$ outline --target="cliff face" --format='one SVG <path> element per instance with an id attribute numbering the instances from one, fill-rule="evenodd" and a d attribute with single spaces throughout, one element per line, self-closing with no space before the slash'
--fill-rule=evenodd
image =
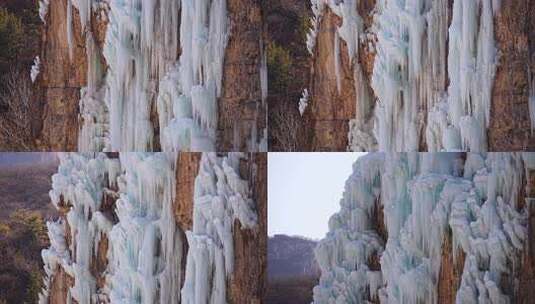
<path id="1" fill-rule="evenodd" d="M 75 151 L 77 147 L 78 127 L 78 102 L 80 98 L 80 89 L 86 84 L 87 66 L 84 43 L 81 33 L 81 26 L 77 12 L 73 13 L 76 17 L 73 23 L 75 46 L 72 61 L 69 57 L 69 49 L 67 35 L 67 0 L 51 1 L 43 33 L 42 53 L 41 57 L 43 62 L 41 74 L 39 78 L 42 94 L 43 112 L 41 118 L 43 122 L 41 135 L 38 141 L 38 145 L 42 150 L 55 151 Z"/>
<path id="2" fill-rule="evenodd" d="M 228 15 L 230 20 L 230 36 L 226 50 L 223 74 L 223 86 L 222 95 L 219 101 L 219 111 L 217 151 L 247 151 L 249 140 L 254 137 L 263 136 L 263 131 L 266 126 L 266 104 L 262 97 L 261 78 L 262 57 L 264 53 L 264 20 L 261 2 L 252 0 L 227 0 Z"/>
<path id="3" fill-rule="evenodd" d="M 497 47 L 500 53 L 498 69 L 496 73 L 491 110 L 491 118 L 489 132 L 489 151 L 510 151 L 527 150 L 531 151 L 535 149 L 535 138 L 531 132 L 532 128 L 529 115 L 530 75 L 535 69 L 534 61 L 535 51 L 535 0 L 527 1 L 502 1 L 499 14 L 495 18 L 495 32 Z"/>
<path id="4" fill-rule="evenodd" d="M 37 139 L 38 149 L 50 151 L 77 151 L 79 146 L 79 134 L 83 124 L 80 109 L 81 89 L 90 85 L 88 78 L 96 78 L 88 64 L 89 57 L 86 40 L 90 31 L 96 43 L 96 50 L 102 69 L 105 73 L 109 68 L 103 55 L 105 38 L 107 34 L 110 10 L 109 5 L 104 2 L 93 1 L 88 29 L 82 30 L 81 20 L 77 7 L 72 6 L 72 30 L 73 48 L 72 59 L 69 55 L 68 15 L 67 10 L 69 0 L 59 0 L 50 2 L 42 36 L 41 72 L 39 78 L 41 112 L 39 119 L 43 121 L 41 130 Z M 262 67 L 264 24 L 261 4 L 257 1 L 249 0 L 230 0 L 226 2 L 229 38 L 224 56 L 222 93 L 217 102 L 216 151 L 239 151 L 256 150 L 251 141 L 253 137 L 256 145 L 262 142 L 266 125 L 266 105 L 262 97 Z M 164 75 L 151 72 L 147 93 L 149 106 L 149 121 L 153 138 L 151 142 L 152 149 L 156 151 L 162 150 L 158 108 L 157 105 L 158 83 Z M 146 70 L 155 71 L 174 65 L 173 61 L 162 63 L 147 63 Z M 111 117 L 100 118 L 107 124 L 119 114 L 108 114 L 114 110 L 106 107 L 106 115 Z M 181 13 L 179 9 L 173 18 L 180 20 Z M 96 108 L 92 114 L 97 117 L 102 114 Z M 106 131 L 96 131 L 100 137 Z M 154 33 L 158 38 L 161 33 Z M 94 121 L 100 125 L 102 121 Z M 155 23 L 160 18 L 154 18 Z"/>
<path id="5" fill-rule="evenodd" d="M 335 45 L 336 31 L 342 25 L 343 20 L 333 13 L 331 9 L 327 7 L 320 24 L 313 56 L 312 78 L 310 83 L 312 99 L 309 110 L 305 112 L 309 117 L 313 135 L 311 150 L 318 151 L 346 151 L 348 147 L 349 122 L 356 117 L 357 104 L 363 101 L 358 100 L 358 95 L 356 86 L 357 76 L 354 69 L 357 64 L 361 65 L 364 73 L 365 88 L 371 93 L 370 84 L 371 75 L 373 70 L 374 55 L 369 48 L 369 44 L 360 44 L 358 62 L 350 61 L 346 44 L 343 40 L 339 41 L 340 48 L 338 53 L 339 59 L 340 86 L 338 89 Z M 375 6 L 375 0 L 358 1 L 357 8 L 360 16 L 364 17 L 365 32 L 370 28 L 373 22 L 373 10 Z M 368 40 L 373 45 L 374 37 Z M 365 117 L 370 115 L 366 112 Z"/>
<path id="6" fill-rule="evenodd" d="M 533 13 L 534 1 L 507 1 L 503 2 L 494 17 L 494 26 L 495 46 L 498 52 L 496 70 L 491 95 L 489 124 L 486 132 L 488 151 L 513 151 L 534 149 L 535 137 L 532 136 L 529 111 L 530 81 L 529 71 L 533 69 L 534 30 Z M 310 104 L 304 117 L 309 119 L 313 135 L 310 148 L 314 150 L 345 151 L 351 144 L 348 140 L 348 133 L 352 127 L 350 120 L 355 119 L 364 103 L 359 98 L 358 89 L 355 84 L 358 79 L 354 64 L 350 63 L 347 54 L 347 44 L 341 39 L 339 53 L 335 46 L 335 33 L 344 21 L 327 6 L 321 18 L 317 32 L 313 54 L 312 78 L 310 84 Z M 363 72 L 363 88 L 372 98 L 371 110 L 373 111 L 377 98 L 371 88 L 371 81 L 373 72 L 377 39 L 370 28 L 377 13 L 375 0 L 357 1 L 357 10 L 362 20 L 366 37 L 359 44 L 359 53 L 358 60 Z M 419 117 L 416 121 L 419 137 L 418 142 L 419 150 L 424 151 L 429 149 L 426 134 L 429 116 L 432 115 L 428 100 L 422 100 L 417 109 Z M 448 7 L 448 29 L 451 24 L 451 14 L 454 1 L 450 0 L 446 2 Z M 366 118 L 362 121 L 371 130 L 374 124 L 370 119 L 370 113 L 363 113 Z M 341 81 L 337 83 L 335 58 L 339 54 L 339 73 Z M 426 33 L 421 37 L 426 44 L 430 36 Z M 446 58 L 445 73 L 448 84 L 448 63 Z M 427 46 L 424 43 L 422 47 L 423 57 Z M 449 40 L 446 40 L 446 56 L 448 51 Z"/>
<path id="7" fill-rule="evenodd" d="M 267 236 L 267 155 L 263 153 L 251 153 L 240 165 L 240 177 L 249 182 L 252 198 L 256 203 L 258 218 L 258 224 L 254 229 L 242 228 L 239 221 L 235 219 L 233 231 L 234 259 L 234 271 L 227 281 L 227 299 L 229 303 L 260 303 L 265 291 L 266 278 Z M 186 241 L 186 237 L 183 231 L 191 231 L 194 217 L 194 195 L 195 183 L 199 170 L 202 154 L 198 153 L 179 153 L 177 157 L 175 174 L 176 178 L 176 195 L 171 207 L 173 214 L 174 221 L 179 228 L 180 238 Z M 69 290 L 78 283 L 59 264 L 50 281 L 48 292 L 48 304 L 67 303 Z M 97 291 L 104 287 L 106 280 L 105 274 L 108 267 L 109 246 L 106 234 L 102 234 L 95 251 L 92 255 L 90 269 L 91 274 L 96 280 Z M 100 211 L 113 225 L 118 221 L 116 212 L 117 190 L 111 187 L 104 191 Z M 67 221 L 67 214 L 72 206 L 61 203 L 60 211 L 66 223 L 65 233 L 67 249 L 72 243 L 70 228 Z M 189 245 L 184 243 L 180 268 L 181 278 L 180 282 L 184 285 L 184 278 L 186 267 L 186 257 Z M 104 303 L 109 303 L 108 294 L 100 294 L 99 299 Z M 181 253 L 173 252 L 177 257 Z M 118 157 L 110 154 L 109 157 Z"/>

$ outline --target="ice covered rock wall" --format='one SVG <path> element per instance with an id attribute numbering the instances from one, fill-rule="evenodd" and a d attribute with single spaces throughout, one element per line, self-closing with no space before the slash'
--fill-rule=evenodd
<path id="1" fill-rule="evenodd" d="M 56 222 L 47 223 L 49 237 L 52 241 L 49 249 L 43 250 L 42 255 L 47 276 L 45 280 L 45 287 L 40 297 L 40 303 L 46 303 L 49 296 L 50 284 L 58 270 L 64 271 L 69 277 L 74 279 L 74 283 L 66 292 L 66 298 L 75 300 L 79 303 L 95 303 L 106 298 L 106 292 L 102 285 L 98 286 L 96 274 L 91 271 L 94 257 L 103 254 L 98 252 L 101 241 L 106 238 L 112 227 L 112 220 L 109 215 L 104 213 L 103 196 L 115 186 L 116 179 L 121 170 L 118 160 L 108 158 L 104 155 L 99 155 L 95 157 L 76 154 L 63 154 L 61 158 L 61 163 L 57 173 L 52 178 L 53 188 L 50 192 L 51 202 L 65 215 Z"/>
<path id="2" fill-rule="evenodd" d="M 268 150 L 265 138 L 265 100 L 267 89 L 267 72 L 263 55 L 261 5 L 245 0 L 236 1 L 218 0 L 161 0 L 157 1 L 59 0 L 48 9 L 51 13 L 42 15 L 53 21 L 46 24 L 45 45 L 44 64 L 48 69 L 66 66 L 79 69 L 77 77 L 72 77 L 77 85 L 50 88 L 45 91 L 73 89 L 73 94 L 79 95 L 76 109 L 72 105 L 75 96 L 69 96 L 69 112 L 65 114 L 59 106 L 44 106 L 44 116 L 62 116 L 51 120 L 51 124 L 68 118 L 77 122 L 69 124 L 72 129 L 80 129 L 75 140 L 76 148 L 69 142 L 66 150 L 91 151 L 215 151 L 217 146 L 219 151 Z M 235 146 L 227 146 L 222 137 L 228 136 L 220 117 L 226 123 L 230 116 L 237 126 L 231 125 Z M 246 71 L 250 78 L 243 82 L 233 68 L 248 60 L 252 60 Z M 254 10 L 258 20 L 239 20 L 239 11 Z M 254 37 L 255 51 L 246 56 L 241 52 L 248 47 L 247 37 Z M 43 144 L 54 141 L 45 120 Z M 238 95 L 229 95 L 236 89 L 249 97 L 234 100 Z M 63 47 L 59 48 L 47 40 L 54 39 L 55 34 Z M 242 36 L 243 29 L 256 31 L 255 36 Z M 48 79 L 62 78 L 60 74 L 47 73 Z M 227 49 L 228 37 L 234 37 L 231 47 Z M 250 111 L 240 110 L 252 105 Z M 61 64 L 52 60 L 58 56 Z M 40 8 L 46 12 L 44 1 Z M 231 11 L 226 10 L 229 1 Z"/>
<path id="3" fill-rule="evenodd" d="M 258 219 L 255 202 L 250 198 L 251 194 L 247 180 L 240 179 L 239 172 L 240 158 L 244 156 L 237 154 L 231 154 L 227 157 L 220 158 L 213 154 L 204 154 L 201 160 L 199 174 L 195 181 L 193 220 L 192 230 L 186 232 L 189 248 L 187 259 L 185 283 L 181 293 L 183 303 L 223 303 L 227 300 L 226 287 L 227 277 L 233 273 L 234 263 L 233 225 L 235 220 L 239 221 L 244 229 L 252 229 L 257 225 Z"/>
<path id="4" fill-rule="evenodd" d="M 47 223 L 52 246 L 42 252 L 46 272 L 45 287 L 40 297 L 40 303 L 69 303 L 73 300 L 79 303 L 178 303 L 188 301 L 195 303 L 222 303 L 230 299 L 232 303 L 254 303 L 262 298 L 265 262 L 261 255 L 265 250 L 266 232 L 265 195 L 259 192 L 257 180 L 265 184 L 265 163 L 254 154 L 231 154 L 224 156 L 205 154 L 188 162 L 189 154 L 160 153 L 84 154 L 67 153 L 62 155 L 58 173 L 53 176 L 53 188 L 50 192 L 51 201 L 64 215 L 56 221 Z M 178 178 L 195 181 L 191 191 L 179 186 Z M 177 195 L 176 190 L 183 191 L 182 196 Z"/>
<path id="5" fill-rule="evenodd" d="M 438 1 L 346 0 L 342 1 L 312 0 L 311 4 L 314 14 L 308 45 L 313 57 L 313 78 L 310 89 L 313 127 L 313 149 L 356 150 L 403 151 L 455 151 L 520 150 L 532 144 L 530 136 L 529 95 L 527 91 L 529 69 L 522 64 L 530 66 L 531 24 L 528 12 L 535 3 L 502 2 L 487 0 L 455 1 L 442 0 Z M 507 94 L 515 100 L 512 106 L 507 107 L 504 99 Z M 358 40 L 357 46 L 346 38 L 348 31 Z M 513 75 L 520 80 L 515 83 L 508 80 L 505 75 Z M 516 43 L 505 38 L 516 37 Z M 342 139 L 347 129 L 347 140 Z M 340 7 L 350 9 L 343 12 Z"/>
<path id="6" fill-rule="evenodd" d="M 369 301 L 385 303 L 437 303 L 440 289 L 440 302 L 452 302 L 444 297 L 444 274 L 452 271 L 452 264 L 442 265 L 445 256 L 453 255 L 453 261 L 460 259 L 462 273 L 457 286 L 452 286 L 456 303 L 501 303 L 521 300 L 518 284 L 521 280 L 522 258 L 530 246 L 528 241 L 533 239 L 528 232 L 532 224 L 528 219 L 531 201 L 526 183 L 533 168 L 533 154 L 441 154 L 388 154 L 376 153 L 361 158 L 353 166 L 354 171 L 347 181 L 339 212 L 332 216 L 329 222 L 329 232 L 316 248 L 316 258 L 322 270 L 321 282 L 314 289 L 314 303 L 341 301 L 348 304 Z"/>

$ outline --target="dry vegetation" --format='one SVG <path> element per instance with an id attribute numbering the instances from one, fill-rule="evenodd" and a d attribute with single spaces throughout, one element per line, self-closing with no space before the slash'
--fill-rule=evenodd
<path id="1" fill-rule="evenodd" d="M 40 254 L 41 250 L 48 246 L 45 221 L 49 218 L 56 216 L 55 211 L 49 201 L 48 192 L 51 187 L 51 175 L 57 168 L 54 163 L 46 164 L 40 164 L 30 163 L 18 165 L 0 167 L 0 256 L 3 260 L 0 264 L 0 303 L 36 303 L 38 293 L 42 286 L 43 267 Z"/>
<path id="2" fill-rule="evenodd" d="M 305 151 L 309 135 L 306 121 L 301 118 L 298 108 L 298 103 L 304 89 L 309 86 L 310 59 L 306 45 L 306 34 L 310 26 L 309 19 L 311 13 L 309 2 L 300 0 L 272 0 L 266 2 L 266 18 L 268 26 L 268 47 L 267 51 L 269 90 L 268 108 L 269 114 L 269 139 L 270 151 Z"/>
<path id="3" fill-rule="evenodd" d="M 268 288 L 265 299 L 265 304 L 308 304 L 312 302 L 312 291 L 314 286 L 318 284 L 318 279 L 315 277 L 306 277 L 303 276 L 299 277 L 290 277 L 274 279 L 270 279 L 268 283 Z"/>
<path id="4" fill-rule="evenodd" d="M 32 125 L 32 113 L 31 109 L 32 101 L 32 89 L 30 80 L 28 76 L 24 74 L 21 70 L 13 69 L 8 74 L 3 77 L 4 92 L 0 94 L 0 124 L 0 149 L 6 151 L 29 151 L 33 150 Z"/>
<path id="5" fill-rule="evenodd" d="M 42 23 L 38 14 L 38 0 L 0 0 L 0 151 L 29 151 L 34 150 L 33 128 L 36 123 L 35 119 L 37 106 L 30 77 L 30 70 L 35 56 L 39 54 L 40 34 Z"/>

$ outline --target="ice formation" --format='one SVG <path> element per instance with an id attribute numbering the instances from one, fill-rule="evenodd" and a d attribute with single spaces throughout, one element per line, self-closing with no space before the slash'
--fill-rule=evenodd
<path id="1" fill-rule="evenodd" d="M 355 103 L 357 107 L 357 117 L 350 122 L 350 131 L 348 135 L 349 145 L 348 150 L 368 151 L 376 149 L 377 143 L 372 133 L 373 117 L 371 114 L 371 99 L 369 90 L 365 82 L 361 65 L 358 56 L 360 44 L 368 42 L 368 35 L 365 34 L 363 21 L 357 10 L 357 5 L 360 0 L 348 0 L 344 1 L 324 0 L 311 0 L 313 13 L 312 27 L 307 36 L 307 46 L 312 55 L 321 21 L 326 8 L 329 8 L 333 13 L 342 18 L 342 25 L 336 29 L 333 49 L 334 51 L 334 61 L 337 89 L 340 94 L 341 88 L 341 80 L 340 43 L 343 41 L 347 47 L 348 55 L 354 72 L 356 97 Z"/>
<path id="2" fill-rule="evenodd" d="M 374 12 L 374 26 L 365 30 L 356 6 L 360 0 L 311 0 L 313 13 L 312 27 L 307 40 L 309 51 L 313 52 L 322 17 L 326 7 L 342 19 L 342 25 L 337 29 L 333 48 L 338 88 L 340 92 L 340 39 L 345 42 L 353 70 L 357 95 L 357 117 L 350 122 L 349 150 L 412 151 L 419 151 L 424 137 L 429 151 L 470 151 L 479 152 L 487 150 L 486 131 L 489 123 L 491 96 L 497 62 L 497 53 L 494 43 L 494 33 L 493 16 L 499 9 L 499 1 L 485 0 L 454 0 L 452 13 L 446 0 L 378 0 Z M 374 69 L 371 78 L 371 86 L 377 99 L 374 103 L 358 60 L 359 43 L 369 45 L 369 36 L 376 36 Z M 450 25 L 447 18 L 451 13 L 453 17 Z"/>
<path id="3" fill-rule="evenodd" d="M 30 75 L 32 82 L 36 82 L 35 81 L 40 72 L 40 59 L 38 55 L 34 60 L 34 64 L 32 65 Z"/>
<path id="4" fill-rule="evenodd" d="M 111 186 L 120 169 L 117 160 L 108 159 L 103 154 L 93 158 L 77 154 L 63 154 L 61 158 L 61 164 L 57 173 L 52 178 L 52 189 L 50 193 L 51 200 L 57 209 L 67 209 L 65 220 L 47 223 L 51 247 L 42 251 L 42 255 L 47 276 L 45 280 L 45 288 L 40 297 L 40 303 L 47 303 L 48 290 L 52 277 L 60 266 L 70 277 L 75 278 L 75 285 L 68 290 L 68 296 L 82 304 L 96 303 L 105 295 L 105 291 L 97 288 L 96 280 L 90 270 L 91 260 L 97 250 L 101 237 L 110 231 L 112 224 L 108 217 L 102 213 L 100 208 L 104 191 Z M 67 247 L 67 239 L 71 240 Z M 68 223 L 69 230 L 65 229 Z M 65 235 L 70 231 L 70 236 Z"/>
<path id="5" fill-rule="evenodd" d="M 227 278 L 233 273 L 234 253 L 233 230 L 237 221 L 243 228 L 255 228 L 257 221 L 256 206 L 251 197 L 248 181 L 239 177 L 239 165 L 244 154 L 233 154 L 223 157 L 212 154 L 204 154 L 200 163 L 200 169 L 195 181 L 195 188 L 193 200 L 193 229 L 184 233 L 176 222 L 173 204 L 175 200 L 176 179 L 175 170 L 177 155 L 173 153 L 121 153 L 118 158 L 110 158 L 105 154 L 84 154 L 66 153 L 61 155 L 61 163 L 57 173 L 53 177 L 53 188 L 50 192 L 51 202 L 66 215 L 54 222 L 47 223 L 51 246 L 42 252 L 46 275 L 43 291 L 40 295 L 40 303 L 47 303 L 54 276 L 60 268 L 74 281 L 74 286 L 68 288 L 66 301 L 76 300 L 79 304 L 101 303 L 224 303 L 226 299 Z M 105 272 L 94 272 L 97 256 L 106 256 Z M 99 246 L 104 237 L 108 240 L 106 247 Z M 186 279 L 181 291 L 182 278 Z M 98 251 L 107 248 L 105 253 Z"/>
<path id="6" fill-rule="evenodd" d="M 329 232 L 316 248 L 316 257 L 322 272 L 319 285 L 314 288 L 314 303 L 362 303 L 376 299 L 383 303 L 437 303 L 438 285 L 444 239 L 451 235 L 453 246 L 453 256 L 458 259 L 460 250 L 465 253 L 464 268 L 456 298 L 456 303 L 505 303 L 511 299 L 500 287 L 505 274 L 514 273 L 519 264 L 519 256 L 526 243 L 528 198 L 525 204 L 521 203 L 523 179 L 528 168 L 533 169 L 535 164 L 533 154 L 491 153 L 486 155 L 451 153 L 408 153 L 390 154 L 374 153 L 360 158 L 353 167 L 353 173 L 347 180 L 343 197 L 340 203 L 341 210 L 332 216 L 329 222 Z"/>
<path id="7" fill-rule="evenodd" d="M 74 9 L 78 10 L 88 62 L 88 84 L 81 90 L 80 113 L 79 151 L 152 151 L 159 145 L 163 151 L 214 151 L 218 121 L 218 99 L 221 95 L 223 75 L 223 65 L 229 32 L 226 0 L 167 0 L 153 1 L 131 0 L 118 1 L 98 0 L 67 0 L 67 36 L 71 61 L 75 52 Z M 95 18 L 106 18 L 107 29 L 103 51 L 96 43 L 92 24 Z M 267 96 L 267 71 L 265 57 L 259 66 L 262 97 L 264 103 Z M 159 142 L 155 142 L 156 116 L 160 133 Z M 260 149 L 254 139 L 253 150 Z"/>
<path id="8" fill-rule="evenodd" d="M 48 12 L 49 2 L 51 0 L 40 0 L 39 3 L 39 14 L 40 18 L 43 23 L 46 23 L 46 17 Z"/>
<path id="9" fill-rule="evenodd" d="M 236 153 L 231 154 L 227 157 L 219 157 L 214 153 L 202 155 L 199 172 L 195 180 L 195 185 L 193 219 L 193 229 L 186 232 L 189 249 L 187 256 L 186 272 L 184 285 L 181 292 L 182 298 L 182 303 L 188 304 L 205 303 L 226 303 L 226 279 L 233 272 L 234 262 L 233 231 L 235 221 L 239 221 L 242 228 L 254 228 L 257 223 L 257 216 L 255 204 L 251 197 L 248 181 L 241 179 L 239 175 L 239 161 L 245 155 Z"/>
<path id="10" fill-rule="evenodd" d="M 309 100 L 309 96 L 308 89 L 304 89 L 302 96 L 299 102 L 299 111 L 302 117 L 308 105 Z"/>
<path id="11" fill-rule="evenodd" d="M 172 205 L 174 200 L 175 182 L 174 158 L 164 154 L 125 153 L 120 155 L 120 161 L 125 173 L 118 178 L 119 198 L 115 203 L 118 222 L 110 231 L 109 236 L 111 247 L 108 253 L 109 261 L 106 285 L 110 293 L 110 303 L 180 303 L 179 290 L 182 274 L 181 269 L 182 255 L 184 243 L 180 228 L 176 225 Z"/>

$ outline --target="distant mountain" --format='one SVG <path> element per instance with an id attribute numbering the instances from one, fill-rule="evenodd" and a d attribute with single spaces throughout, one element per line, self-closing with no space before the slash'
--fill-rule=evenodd
<path id="1" fill-rule="evenodd" d="M 316 241 L 311 240 L 301 237 L 282 235 L 276 235 L 268 239 L 268 278 L 279 278 L 299 276 L 310 276 L 314 277 L 319 276 L 319 269 L 314 257 L 314 248 L 318 245 Z"/>
<path id="2" fill-rule="evenodd" d="M 318 284 L 320 273 L 314 258 L 314 250 L 318 242 L 301 237 L 282 235 L 276 235 L 268 239 L 268 287 L 264 303 L 269 304 L 307 304 L 312 302 L 312 290 L 314 286 Z"/>
<path id="3" fill-rule="evenodd" d="M 0 154 L 0 167 L 11 166 L 27 165 L 46 164 L 57 164 L 58 162 L 56 153 L 49 153 L 27 152 L 16 152 L 14 153 L 4 152 Z"/>
<path id="4" fill-rule="evenodd" d="M 56 216 L 57 212 L 51 203 L 48 193 L 52 187 L 52 182 L 51 177 L 57 170 L 57 161 L 51 153 L 0 153 L 0 222 L 6 220 L 15 210 L 22 209 L 37 211 L 46 219 Z"/>

